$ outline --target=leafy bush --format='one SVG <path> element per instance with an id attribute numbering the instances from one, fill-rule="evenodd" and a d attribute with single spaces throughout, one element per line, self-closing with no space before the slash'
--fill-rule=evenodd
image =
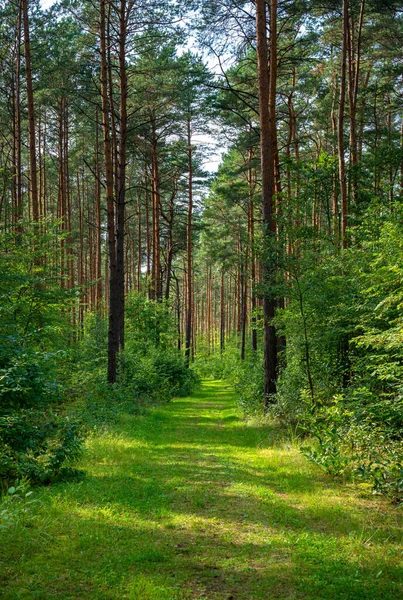
<path id="1" fill-rule="evenodd" d="M 227 342 L 227 348 L 223 353 L 217 352 L 209 354 L 205 353 L 201 353 L 196 356 L 195 367 L 198 374 L 203 377 L 211 377 L 217 379 L 224 379 L 233 385 L 238 395 L 238 404 L 244 414 L 249 416 L 262 413 L 263 409 L 263 360 L 261 352 L 248 355 L 244 361 L 240 361 L 240 354 L 236 338 Z"/>
<path id="2" fill-rule="evenodd" d="M 176 330 L 171 308 L 164 302 L 153 302 L 143 295 L 135 293 L 128 295 L 126 311 L 126 347 L 119 357 L 118 383 L 112 387 L 106 382 L 107 362 L 107 320 L 102 314 L 87 314 L 76 343 L 72 330 L 70 314 L 66 307 L 77 300 L 75 291 L 60 287 L 60 275 L 55 276 L 52 265 L 60 264 L 59 226 L 48 222 L 45 234 L 40 233 L 35 225 L 24 223 L 24 238 L 17 244 L 13 235 L 0 234 L 0 478 L 7 483 L 24 477 L 35 483 L 45 483 L 80 474 L 71 465 L 81 453 L 83 435 L 92 427 L 103 427 L 117 419 L 121 412 L 137 412 L 143 403 L 167 400 L 177 394 L 189 394 L 198 381 L 197 375 L 185 365 L 183 358 L 176 349 Z M 56 409 L 70 413 L 70 418 L 57 415 Z M 49 247 L 56 253 L 51 257 Z"/>
<path id="3" fill-rule="evenodd" d="M 144 295 L 133 291 L 128 297 L 126 301 L 126 326 L 125 330 L 126 334 L 126 348 L 131 353 L 136 355 L 149 353 L 156 349 L 163 352 L 170 352 L 175 348 L 177 333 L 171 307 L 165 302 L 157 302 L 150 300 Z"/>
<path id="4" fill-rule="evenodd" d="M 16 244 L 13 234 L 0 234 L 0 476 L 3 483 L 26 479 L 34 483 L 44 483 L 79 474 L 68 464 L 77 459 L 82 447 L 82 436 L 77 423 L 52 411 L 59 405 L 64 393 L 62 383 L 62 366 L 67 356 L 65 348 L 70 325 L 67 307 L 72 298 L 72 293 L 60 287 L 60 278 L 54 276 L 53 266 L 58 260 L 59 244 L 54 244 L 58 234 L 58 225 L 50 222 L 46 224 L 47 234 L 41 234 L 35 224 L 24 223 L 24 237 Z M 54 256 L 50 255 L 50 247 L 55 252 Z"/>
<path id="5" fill-rule="evenodd" d="M 375 493 L 383 493 L 396 503 L 403 501 L 403 444 L 402 437 L 396 436 L 395 430 L 386 424 L 373 419 L 375 413 L 383 411 L 368 411 L 365 417 L 360 403 L 355 413 L 354 406 L 342 396 L 336 396 L 330 406 L 323 407 L 315 413 L 305 417 L 305 429 L 316 441 L 315 446 L 305 446 L 301 449 L 308 459 L 322 467 L 331 475 L 352 478 L 358 478 L 371 484 Z"/>
<path id="6" fill-rule="evenodd" d="M 350 461 L 343 451 L 345 441 L 348 428 L 346 424 L 352 415 L 343 409 L 341 397 L 336 396 L 331 406 L 327 406 L 314 413 L 305 412 L 303 427 L 307 433 L 317 441 L 316 447 L 304 446 L 300 449 L 309 459 L 325 469 L 328 473 L 335 476 L 346 475 L 350 472 Z"/>
<path id="7" fill-rule="evenodd" d="M 144 405 L 168 400 L 175 395 L 188 395 L 198 383 L 199 377 L 193 370 L 186 367 L 182 355 L 175 349 L 175 340 L 176 332 L 171 310 L 165 303 L 157 303 L 140 294 L 132 292 L 127 299 L 125 348 L 118 358 L 118 374 L 117 383 L 112 386 L 106 382 L 107 348 L 107 319 L 99 314 L 90 314 L 86 316 L 82 337 L 71 356 L 71 385 L 73 394 L 79 399 L 75 418 L 82 419 L 86 427 L 104 428 L 118 419 L 120 413 L 139 413 Z"/>
<path id="8" fill-rule="evenodd" d="M 206 348 L 200 347 L 195 359 L 194 367 L 197 373 L 202 377 L 207 377 L 217 379 L 224 379 L 233 382 L 236 378 L 241 364 L 237 336 L 227 341 L 225 351 L 221 352 L 217 350 L 213 352 L 209 352 Z"/>
<path id="9" fill-rule="evenodd" d="M 0 499 L 0 529 L 4 529 L 12 527 L 20 523 L 25 523 L 28 518 L 32 517 L 32 510 L 34 506 L 38 501 L 32 497 L 33 493 L 30 489 L 29 482 L 24 479 L 14 481 L 14 485 L 9 487 L 2 495 Z"/>
<path id="10" fill-rule="evenodd" d="M 238 396 L 238 403 L 244 415 L 249 416 L 263 414 L 264 406 L 263 371 L 262 366 L 261 357 L 258 355 L 242 362 L 234 374 L 233 384 Z"/>
<path id="11" fill-rule="evenodd" d="M 118 383 L 124 389 L 134 398 L 145 400 L 162 401 L 167 400 L 176 395 L 188 395 L 198 383 L 198 377 L 192 369 L 186 367 L 183 357 L 173 349 L 169 351 L 151 351 L 147 354 L 136 355 L 131 353 L 126 349 L 120 359 L 120 365 Z"/>
<path id="12" fill-rule="evenodd" d="M 85 316 L 80 339 L 73 349 L 69 356 L 67 380 L 67 384 L 77 393 L 86 394 L 88 390 L 98 386 L 102 382 L 106 382 L 107 348 L 108 324 L 107 318 L 98 313 L 89 313 Z"/>
<path id="13" fill-rule="evenodd" d="M 0 417 L 0 478 L 7 483 L 16 479 L 25 478 L 34 483 L 46 483 L 79 475 L 79 471 L 64 464 L 73 462 L 80 456 L 82 449 L 82 436 L 78 424 L 64 417 L 55 414 L 36 411 L 32 409 L 28 409 L 15 412 L 7 416 Z"/>
<path id="14" fill-rule="evenodd" d="M 3 355 L 0 370 L 0 414 L 12 409 L 45 406 L 61 399 L 61 387 L 56 383 L 55 372 L 55 363 L 60 356 L 60 352 L 55 353 L 33 352 L 28 349 L 20 348 L 16 349 L 9 346 L 9 353 L 6 359 Z"/>
<path id="15" fill-rule="evenodd" d="M 168 398 L 175 395 L 182 396 L 189 395 L 198 384 L 199 379 L 195 372 L 190 368 L 186 367 L 183 357 L 178 353 L 165 354 L 159 353 L 155 356 L 154 363 L 154 367 L 161 382 L 162 388 L 166 391 Z"/>

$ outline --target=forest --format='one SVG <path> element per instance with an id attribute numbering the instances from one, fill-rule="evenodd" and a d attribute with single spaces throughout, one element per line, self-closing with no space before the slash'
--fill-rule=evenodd
<path id="1" fill-rule="evenodd" d="M 210 600 L 396 600 L 403 592 L 401 507 L 403 490 L 403 1 L 389 0 L 0 0 L 0 549 L 0 586 L 6 598 Z"/>

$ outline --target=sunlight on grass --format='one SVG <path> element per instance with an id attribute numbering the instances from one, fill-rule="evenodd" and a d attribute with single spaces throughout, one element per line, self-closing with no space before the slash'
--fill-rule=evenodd
<path id="1" fill-rule="evenodd" d="M 260 422 L 245 424 L 235 410 L 234 394 L 221 383 L 208 381 L 192 398 L 175 400 L 141 417 L 124 415 L 116 431 L 88 439 L 86 454 L 80 467 L 87 471 L 87 477 L 79 483 L 62 484 L 36 491 L 38 497 L 37 516 L 27 527 L 0 532 L 0 585 L 5 599 L 21 598 L 95 600 L 126 598 L 136 600 L 271 600 L 277 598 L 311 600 L 395 600 L 403 595 L 401 510 L 357 487 L 339 485 L 306 461 L 295 445 L 277 442 L 269 425 Z"/>
<path id="2" fill-rule="evenodd" d="M 130 600 L 181 600 L 185 597 L 179 591 L 161 584 L 158 584 L 150 578 L 141 576 L 128 585 L 126 593 L 124 597 Z"/>

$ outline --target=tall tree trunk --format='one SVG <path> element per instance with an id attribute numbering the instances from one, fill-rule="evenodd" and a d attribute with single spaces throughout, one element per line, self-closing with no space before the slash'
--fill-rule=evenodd
<path id="1" fill-rule="evenodd" d="M 147 169 L 145 172 L 145 208 L 146 240 L 146 278 L 148 290 L 148 296 L 150 300 L 153 297 L 152 292 L 152 284 L 151 280 L 152 274 L 151 264 L 152 258 L 152 239 L 150 234 L 149 195 Z"/>
<path id="2" fill-rule="evenodd" d="M 65 164 L 64 157 L 65 148 L 64 139 L 64 127 L 65 123 L 64 118 L 65 102 L 64 98 L 59 99 L 58 130 L 58 217 L 60 221 L 61 236 L 60 237 L 60 261 L 61 287 L 66 289 L 66 234 L 67 228 L 66 205 L 67 205 L 66 198 Z"/>
<path id="3" fill-rule="evenodd" d="M 155 299 L 160 300 L 162 296 L 161 273 L 160 242 L 160 211 L 159 170 L 158 159 L 157 142 L 155 128 L 155 124 L 153 124 L 152 151 L 152 207 L 153 217 L 152 222 L 153 226 L 152 247 L 153 252 L 152 269 L 151 297 Z"/>
<path id="4" fill-rule="evenodd" d="M 251 320 L 252 329 L 251 334 L 251 341 L 252 351 L 257 351 L 257 323 L 256 312 L 257 308 L 256 285 L 256 262 L 255 239 L 254 209 L 253 195 L 250 198 L 250 233 L 251 255 L 251 311 L 252 315 Z"/>
<path id="5" fill-rule="evenodd" d="M 99 152 L 99 144 L 98 109 L 97 107 L 96 118 L 96 135 L 95 172 L 96 176 L 95 185 L 95 214 L 96 236 L 96 268 L 95 277 L 97 282 L 96 287 L 95 302 L 96 310 L 100 312 L 102 300 L 102 248 L 101 225 L 101 174 Z"/>
<path id="6" fill-rule="evenodd" d="M 37 173 L 36 138 L 34 101 L 32 77 L 30 38 L 29 23 L 28 6 L 29 0 L 21 0 L 24 35 L 24 50 L 25 60 L 26 82 L 27 99 L 28 109 L 28 126 L 29 148 L 30 174 L 30 197 L 31 201 L 32 217 L 36 223 L 39 219 L 39 205 L 38 196 Z"/>
<path id="7" fill-rule="evenodd" d="M 107 212 L 108 246 L 109 270 L 109 290 L 108 299 L 109 303 L 108 344 L 108 383 L 115 383 L 117 375 L 117 356 L 119 345 L 119 325 L 118 304 L 116 295 L 117 283 L 117 276 L 115 230 L 114 185 L 112 151 L 110 132 L 110 110 L 108 94 L 108 80 L 107 47 L 110 42 L 106 38 L 105 0 L 100 0 L 100 42 L 101 76 L 102 118 L 102 123 L 104 139 L 105 181 Z"/>
<path id="8" fill-rule="evenodd" d="M 165 295 L 165 299 L 169 301 L 170 294 L 172 275 L 173 252 L 174 246 L 174 234 L 173 236 L 174 218 L 175 214 L 174 210 L 175 206 L 174 201 L 176 196 L 177 190 L 177 182 L 175 179 L 174 184 L 174 189 L 171 195 L 169 203 L 169 218 L 165 215 L 164 217 L 167 223 L 168 231 L 167 247 L 166 270 Z"/>
<path id="9" fill-rule="evenodd" d="M 192 350 L 192 311 L 193 307 L 192 288 L 192 226 L 193 204 L 193 176 L 191 128 L 190 116 L 187 121 L 188 164 L 188 202 L 187 225 L 187 304 L 186 326 L 185 345 L 185 362 L 189 366 Z"/>
<path id="10" fill-rule="evenodd" d="M 64 149 L 63 153 L 64 167 L 64 180 L 66 204 L 66 232 L 67 230 L 66 241 L 67 269 L 67 285 L 68 289 L 73 289 L 75 284 L 74 269 L 73 243 L 72 234 L 72 208 L 70 188 L 69 161 L 69 112 L 68 101 L 66 98 L 64 105 Z M 72 313 L 72 322 L 74 326 L 75 315 L 74 307 Z"/>
<path id="11" fill-rule="evenodd" d="M 118 185 L 117 208 L 116 238 L 117 298 L 118 310 L 117 308 L 118 322 L 118 343 L 120 349 L 124 348 L 124 325 L 125 293 L 125 251 L 124 247 L 125 231 L 126 178 L 127 130 L 127 105 L 128 85 L 126 65 L 127 12 L 126 5 L 126 0 L 120 0 L 119 19 L 119 72 L 120 94 L 119 137 L 119 146 L 117 154 L 118 160 Z"/>
<path id="12" fill-rule="evenodd" d="M 142 265 L 142 229 L 141 212 L 141 208 L 140 195 L 137 202 L 137 291 L 139 294 L 142 289 L 142 269 L 141 271 Z"/>
<path id="13" fill-rule="evenodd" d="M 264 248 L 263 277 L 264 299 L 263 311 L 264 323 L 264 400 L 266 410 L 272 401 L 273 395 L 276 391 L 277 363 L 277 343 L 275 329 L 272 322 L 275 309 L 275 299 L 271 287 L 275 270 L 273 258 L 276 227 L 274 211 L 275 167 L 275 114 L 277 59 L 277 0 L 270 0 L 270 82 L 269 80 L 268 63 L 266 3 L 264 0 L 256 0 L 256 20 L 257 42 L 260 131 L 261 164 L 262 178 L 262 219 Z"/>
<path id="14" fill-rule="evenodd" d="M 178 334 L 177 342 L 177 346 L 179 353 L 181 350 L 182 345 L 181 328 L 181 300 L 179 280 L 176 276 L 175 278 L 176 284 L 176 308 L 177 312 L 176 316 L 177 320 L 177 336 Z"/>
<path id="15" fill-rule="evenodd" d="M 359 19 L 355 44 L 354 20 L 352 13 L 349 20 L 348 35 L 348 62 L 349 84 L 348 82 L 350 117 L 350 143 L 351 165 L 352 193 L 354 204 L 357 202 L 358 184 L 358 175 L 357 171 L 359 155 L 358 151 L 357 132 L 357 106 L 361 57 L 361 43 L 365 6 L 366 0 L 361 0 Z"/>
<path id="16" fill-rule="evenodd" d="M 15 71 L 13 75 L 12 98 L 13 102 L 13 176 L 14 198 L 14 209 L 13 214 L 17 237 L 22 233 L 21 221 L 23 217 L 22 175 L 21 154 L 21 110 L 20 106 L 21 102 L 21 53 L 20 49 L 21 43 L 21 3 L 19 3 L 17 20 L 14 58 L 15 64 Z"/>
<path id="17" fill-rule="evenodd" d="M 84 286 L 85 283 L 84 278 L 84 237 L 83 216 L 81 192 L 80 172 L 77 169 L 76 177 L 77 199 L 78 221 L 79 236 L 78 257 L 77 268 L 78 266 L 78 284 L 81 294 L 83 294 Z M 79 321 L 81 325 L 83 322 L 84 312 L 83 301 L 80 301 L 79 306 Z"/>
<path id="18" fill-rule="evenodd" d="M 342 5 L 342 43 L 341 66 L 340 89 L 338 120 L 338 150 L 339 172 L 340 193 L 341 205 L 341 244 L 343 249 L 347 248 L 348 244 L 347 236 L 348 218 L 348 200 L 345 161 L 344 136 L 344 124 L 345 110 L 346 88 L 347 54 L 348 38 L 349 6 L 349 0 L 343 0 Z"/>
<path id="19" fill-rule="evenodd" d="M 220 295 L 220 352 L 223 353 L 225 349 L 225 290 L 225 283 L 224 268 L 222 268 L 221 276 Z"/>
<path id="20" fill-rule="evenodd" d="M 338 174 L 335 169 L 332 179 L 332 225 L 331 227 L 335 242 L 339 244 L 340 236 L 340 216 L 338 192 Z M 338 101 L 337 95 L 338 91 L 337 86 L 337 75 L 334 73 L 333 84 L 333 95 L 331 113 L 332 139 L 332 151 L 334 156 L 338 155 L 338 118 L 336 112 L 336 105 Z"/>
<path id="21" fill-rule="evenodd" d="M 240 241 L 240 304 L 241 326 L 241 340 L 240 357 L 241 361 L 245 360 L 246 333 L 247 315 L 247 293 L 246 262 L 247 264 L 246 252 L 244 252 L 242 241 Z"/>

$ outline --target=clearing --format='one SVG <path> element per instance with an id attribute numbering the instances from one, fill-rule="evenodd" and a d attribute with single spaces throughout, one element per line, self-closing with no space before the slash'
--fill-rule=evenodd
<path id="1" fill-rule="evenodd" d="M 279 441 L 267 425 L 243 423 L 235 407 L 235 395 L 223 382 L 206 381 L 202 389 L 188 398 L 175 400 L 142 416 L 124 416 L 115 431 L 90 438 L 81 468 L 87 470 L 87 477 L 79 483 L 60 484 L 34 492 L 39 501 L 36 518 L 15 529 L 0 532 L 0 596 L 5 599 L 148 600 L 263 600 L 286 599 L 317 600 L 395 600 L 403 597 L 403 579 L 401 509 L 371 495 L 367 489 L 337 483 L 313 466 L 299 453 L 297 445 Z"/>

